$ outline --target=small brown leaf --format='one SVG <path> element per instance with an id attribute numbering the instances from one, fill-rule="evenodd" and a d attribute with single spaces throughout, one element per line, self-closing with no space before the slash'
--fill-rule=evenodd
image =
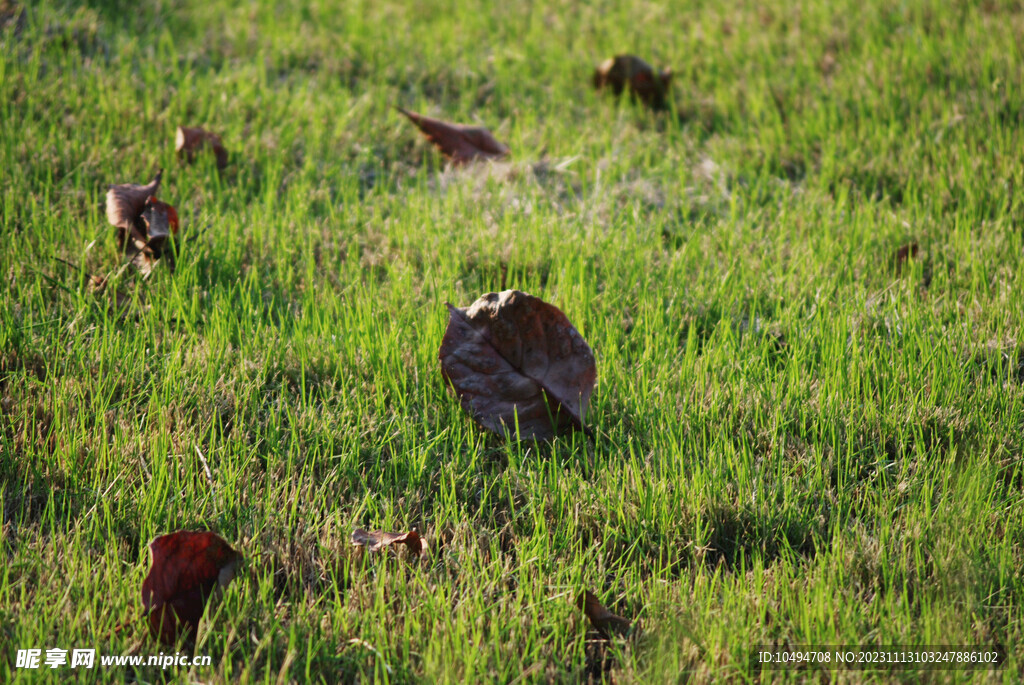
<path id="1" fill-rule="evenodd" d="M 509 148 L 495 139 L 491 133 L 485 128 L 445 122 L 408 111 L 400 107 L 395 108 L 416 124 L 429 140 L 456 165 L 464 164 L 477 159 L 498 159 L 509 155 Z"/>
<path id="2" fill-rule="evenodd" d="M 127 313 L 126 308 L 132 304 L 132 297 L 119 289 L 114 288 L 112 299 L 108 296 L 108 301 L 112 300 L 108 308 L 108 311 L 119 318 L 123 317 Z M 110 282 L 107 276 L 92 274 L 89 278 L 87 285 L 87 291 L 96 296 L 100 297 L 104 295 Z M 140 302 L 142 297 L 140 293 Z"/>
<path id="3" fill-rule="evenodd" d="M 185 635 L 189 641 L 194 640 L 207 600 L 217 587 L 226 588 L 244 558 L 215 533 L 204 531 L 179 531 L 155 538 L 149 545 L 151 556 L 151 567 L 142 587 L 142 598 L 152 636 L 167 644 L 174 644 L 180 635 Z"/>
<path id="4" fill-rule="evenodd" d="M 596 378 L 596 363 L 589 346 L 558 308 L 522 291 L 507 290 L 500 293 L 487 293 L 468 308 L 457 308 L 447 303 L 450 319 L 439 350 L 442 374 L 457 394 L 463 407 L 484 427 L 498 434 L 518 429 L 521 439 L 547 439 L 576 428 L 588 432 L 584 425 L 586 411 Z"/>
<path id="5" fill-rule="evenodd" d="M 638 99 L 652 109 L 659 110 L 666 108 L 666 96 L 671 82 L 672 72 L 667 68 L 658 73 L 645 60 L 633 55 L 616 55 L 600 64 L 594 72 L 593 81 L 594 87 L 599 90 L 609 86 L 616 96 L 620 96 L 624 90 L 628 88 L 632 99 Z"/>
<path id="6" fill-rule="evenodd" d="M 579 597 L 577 603 L 578 608 L 582 609 L 596 630 L 606 639 L 610 638 L 612 634 L 621 635 L 628 635 L 632 623 L 627 619 L 613 613 L 603 606 L 594 594 L 587 589 Z"/>
<path id="7" fill-rule="evenodd" d="M 378 552 L 385 548 L 397 543 L 405 544 L 412 553 L 422 556 L 428 548 L 427 540 L 420 536 L 418 531 L 414 529 L 406 533 L 391 533 L 380 530 L 369 532 L 361 528 L 357 528 L 353 531 L 351 539 L 354 546 L 364 547 L 371 552 Z"/>
<path id="8" fill-rule="evenodd" d="M 214 152 L 218 169 L 224 169 L 228 163 L 228 153 L 219 136 L 202 128 L 180 127 L 176 131 L 175 145 L 178 157 L 191 164 L 202 150 L 209 148 Z"/>
<path id="9" fill-rule="evenodd" d="M 147 199 L 157 193 L 162 176 L 162 168 L 156 174 L 152 181 L 146 185 L 131 184 L 112 185 L 108 187 L 105 204 L 107 217 L 110 224 L 125 231 L 130 231 L 136 224 L 144 208 Z"/>
<path id="10" fill-rule="evenodd" d="M 897 273 L 901 272 L 905 264 L 909 259 L 916 258 L 919 251 L 918 243 L 912 242 L 902 246 L 895 252 L 893 260 L 897 269 Z"/>

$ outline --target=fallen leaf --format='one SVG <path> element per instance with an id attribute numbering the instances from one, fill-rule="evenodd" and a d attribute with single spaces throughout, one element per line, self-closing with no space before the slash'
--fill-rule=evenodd
<path id="1" fill-rule="evenodd" d="M 170 236 L 177 233 L 179 223 L 177 214 L 173 207 L 156 199 L 155 195 L 159 188 L 162 176 L 162 168 L 149 184 L 122 184 L 109 186 L 105 204 L 108 221 L 118 229 L 117 236 L 118 246 L 144 275 L 148 275 L 152 269 L 153 263 L 163 255 L 165 245 Z M 167 262 L 173 272 L 174 266 L 172 258 Z"/>
<path id="2" fill-rule="evenodd" d="M 621 635 L 628 635 L 632 623 L 627 619 L 613 613 L 603 606 L 594 594 L 587 589 L 578 599 L 577 606 L 582 609 L 596 630 L 606 639 L 610 638 L 612 634 Z"/>
<path id="3" fill-rule="evenodd" d="M 179 225 L 178 215 L 174 207 L 151 196 L 147 200 L 136 224 L 128 234 L 128 240 L 123 247 L 125 254 L 129 256 L 131 262 L 142 274 L 147 276 L 151 273 L 156 261 L 163 258 L 173 274 L 175 267 L 174 250 L 166 249 L 169 242 L 178 231 Z"/>
<path id="4" fill-rule="evenodd" d="M 155 241 L 160 241 L 161 246 L 169 237 L 177 234 L 179 229 L 179 221 L 177 213 L 174 207 L 151 196 L 147 200 L 141 215 L 146 227 L 146 232 L 151 248 Z"/>
<path id="5" fill-rule="evenodd" d="M 156 194 L 159 188 L 162 176 L 162 168 L 156 174 L 151 182 L 145 185 L 135 184 L 109 185 L 105 201 L 107 218 L 110 224 L 125 231 L 131 231 L 133 227 L 142 229 L 137 224 L 148 198 Z"/>
<path id="6" fill-rule="evenodd" d="M 218 169 L 224 169 L 228 163 L 228 153 L 219 136 L 202 128 L 183 127 L 179 126 L 176 132 L 175 146 L 178 157 L 191 164 L 204 149 L 210 149 L 214 152 Z"/>
<path id="7" fill-rule="evenodd" d="M 429 140 L 446 156 L 450 158 L 453 164 L 464 164 L 477 159 L 498 159 L 509 155 L 509 148 L 495 139 L 487 129 L 480 127 L 449 123 L 408 111 L 400 107 L 395 108 L 416 124 Z"/>
<path id="8" fill-rule="evenodd" d="M 576 428 L 589 433 L 584 424 L 586 409 L 596 378 L 596 363 L 591 349 L 559 308 L 521 291 L 507 290 L 500 293 L 488 293 L 466 308 L 457 308 L 447 303 L 450 319 L 439 350 L 442 374 L 457 394 L 463 407 L 484 427 L 498 434 L 518 431 L 522 439 L 547 439 Z"/>
<path id="9" fill-rule="evenodd" d="M 913 242 L 902 246 L 896 251 L 893 260 L 896 266 L 897 272 L 901 272 L 905 264 L 909 259 L 916 258 L 919 251 L 918 243 Z"/>
<path id="10" fill-rule="evenodd" d="M 155 538 L 149 545 L 151 556 L 151 567 L 142 587 L 142 599 L 152 636 L 167 644 L 174 644 L 180 635 L 185 635 L 189 641 L 194 640 L 207 600 L 217 587 L 226 588 L 233 578 L 243 557 L 215 533 L 204 531 L 180 531 Z"/>
<path id="11" fill-rule="evenodd" d="M 671 82 L 672 74 L 671 69 L 666 68 L 656 73 L 652 66 L 642 59 L 633 55 L 617 55 L 604 61 L 596 68 L 593 78 L 594 87 L 599 90 L 609 86 L 616 96 L 620 96 L 624 90 L 629 89 L 631 98 L 638 99 L 652 109 L 659 110 L 666 108 L 666 96 Z"/>
<path id="12" fill-rule="evenodd" d="M 405 544 L 412 553 L 422 556 L 429 549 L 426 539 L 420 536 L 418 531 L 414 529 L 406 533 L 391 533 L 380 530 L 369 532 L 361 528 L 356 528 L 352 534 L 351 541 L 354 546 L 366 548 L 369 552 L 378 552 L 394 544 Z"/>

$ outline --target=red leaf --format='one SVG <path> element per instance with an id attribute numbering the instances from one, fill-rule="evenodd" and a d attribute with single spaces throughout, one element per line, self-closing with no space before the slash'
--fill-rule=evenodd
<path id="1" fill-rule="evenodd" d="M 439 350 L 442 374 L 457 394 L 463 407 L 484 427 L 498 434 L 518 429 L 521 439 L 546 439 L 575 428 L 587 432 L 583 421 L 596 378 L 596 363 L 589 347 L 560 309 L 522 291 L 507 290 L 485 295 L 468 308 L 457 308 L 447 303 L 450 319 Z"/>
<path id="2" fill-rule="evenodd" d="M 610 638 L 612 634 L 625 635 L 629 633 L 632 623 L 627 619 L 613 613 L 603 606 L 594 594 L 587 589 L 578 599 L 577 604 L 583 611 L 594 627 L 605 639 Z"/>
<path id="3" fill-rule="evenodd" d="M 147 613 L 151 634 L 166 644 L 174 644 L 179 636 L 185 635 L 189 641 L 194 640 L 207 600 L 217 586 L 224 588 L 230 583 L 243 557 L 215 533 L 203 531 L 181 531 L 155 538 L 149 545 L 151 556 L 151 567 L 142 587 L 142 598 L 144 609 Z"/>
<path id="4" fill-rule="evenodd" d="M 444 122 L 396 107 L 399 111 L 415 123 L 431 142 L 440 149 L 443 154 L 451 159 L 453 164 L 463 164 L 478 159 L 498 159 L 509 155 L 509 148 L 495 139 L 486 128 Z"/>
<path id="5" fill-rule="evenodd" d="M 427 542 L 415 529 L 406 533 L 391 533 L 380 530 L 369 532 L 361 528 L 357 528 L 353 531 L 351 539 L 354 546 L 364 547 L 371 552 L 378 552 L 385 548 L 398 543 L 405 544 L 411 552 L 417 555 L 422 555 L 428 548 Z"/>

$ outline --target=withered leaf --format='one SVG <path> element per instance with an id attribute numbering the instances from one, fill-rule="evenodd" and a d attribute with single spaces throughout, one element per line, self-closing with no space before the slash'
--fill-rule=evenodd
<path id="1" fill-rule="evenodd" d="M 509 148 L 495 139 L 487 129 L 480 127 L 450 123 L 428 117 L 396 107 L 396 109 L 410 119 L 436 147 L 456 165 L 464 164 L 477 159 L 499 159 L 509 155 Z"/>
<path id="2" fill-rule="evenodd" d="M 666 108 L 666 99 L 672 76 L 671 69 L 667 68 L 657 72 L 644 60 L 634 55 L 622 54 L 605 60 L 596 69 L 593 76 L 594 87 L 599 90 L 609 87 L 616 96 L 620 96 L 624 90 L 629 89 L 631 98 L 638 99 L 652 109 L 659 110 Z"/>
<path id="3" fill-rule="evenodd" d="M 178 157 L 191 164 L 204 149 L 211 149 L 215 155 L 218 169 L 224 169 L 228 163 L 228 153 L 219 136 L 202 128 L 196 127 L 188 127 L 178 126 L 176 133 L 175 144 Z"/>
<path id="4" fill-rule="evenodd" d="M 353 532 L 351 538 L 353 546 L 364 547 L 371 552 L 378 552 L 394 544 L 405 544 L 411 552 L 417 555 L 423 555 L 428 548 L 427 541 L 414 529 L 405 533 L 393 533 L 377 530 L 370 532 L 357 527 Z"/>
<path id="5" fill-rule="evenodd" d="M 159 188 L 162 176 L 162 168 L 149 184 L 122 184 L 109 186 L 105 204 L 108 221 L 117 228 L 117 241 L 120 248 L 143 274 L 148 275 L 152 269 L 153 263 L 162 256 L 168 239 L 178 231 L 179 221 L 174 207 L 156 199 L 155 195 Z M 168 259 L 169 269 L 174 270 L 173 259 Z"/>
<path id="6" fill-rule="evenodd" d="M 110 224 L 125 231 L 130 231 L 136 224 L 144 208 L 147 199 L 157 193 L 162 177 L 162 169 L 159 169 L 150 183 L 144 185 L 136 184 L 129 184 L 109 185 L 105 205 L 107 217 Z"/>
<path id="7" fill-rule="evenodd" d="M 912 242 L 902 246 L 895 252 L 893 260 L 898 273 L 901 272 L 905 264 L 909 259 L 916 258 L 919 251 L 918 243 Z"/>
<path id="8" fill-rule="evenodd" d="M 457 394 L 463 407 L 484 427 L 498 434 L 518 429 L 521 439 L 547 439 L 576 428 L 588 432 L 584 425 L 586 409 L 596 380 L 596 363 L 591 349 L 562 312 L 558 308 L 522 291 L 507 290 L 500 293 L 488 293 L 466 308 L 457 308 L 447 303 L 450 319 L 439 350 L 442 374 Z"/>
<path id="9" fill-rule="evenodd" d="M 179 231 L 179 221 L 177 213 L 174 207 L 151 196 L 144 206 L 141 216 L 146 227 L 146 234 L 148 238 L 149 246 L 155 249 L 159 249 L 167 239 Z"/>
<path id="10" fill-rule="evenodd" d="M 156 260 L 164 257 L 169 269 L 173 272 L 175 268 L 174 251 L 166 249 L 169 242 L 179 230 L 179 219 L 174 207 L 151 196 L 144 205 L 143 209 L 132 228 L 127 234 L 127 239 L 122 248 L 131 259 L 132 264 L 144 275 L 150 274 Z"/>
<path id="11" fill-rule="evenodd" d="M 151 556 L 151 567 L 142 587 L 142 599 L 152 636 L 167 644 L 173 644 L 183 634 L 190 641 L 194 640 L 207 600 L 217 587 L 226 588 L 233 578 L 244 557 L 216 534 L 206 531 L 179 531 L 155 538 L 149 545 Z"/>
<path id="12" fill-rule="evenodd" d="M 594 627 L 606 640 L 613 635 L 625 636 L 630 632 L 631 622 L 627 619 L 613 613 L 603 606 L 594 594 L 587 589 L 578 597 L 577 606 L 583 611 Z"/>

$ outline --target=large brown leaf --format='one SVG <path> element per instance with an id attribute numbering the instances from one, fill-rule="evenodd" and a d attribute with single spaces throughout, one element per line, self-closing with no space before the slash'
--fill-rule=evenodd
<path id="1" fill-rule="evenodd" d="M 145 185 L 137 184 L 121 184 L 109 186 L 105 202 L 108 221 L 117 228 L 129 231 L 134 227 L 143 210 L 147 199 L 157 193 L 161 181 L 162 173 L 162 168 L 156 174 L 151 182 Z"/>
<path id="2" fill-rule="evenodd" d="M 478 159 L 498 159 L 509 155 L 509 148 L 495 139 L 486 128 L 450 123 L 428 117 L 397 107 L 400 112 L 410 119 L 443 154 L 450 158 L 453 164 L 459 165 Z"/>
<path id="3" fill-rule="evenodd" d="M 594 87 L 599 90 L 608 86 L 617 97 L 628 87 L 631 97 L 639 100 L 652 109 L 658 110 L 666 108 L 666 96 L 671 82 L 672 72 L 667 68 L 657 73 L 646 61 L 636 56 L 624 54 L 612 57 L 600 64 L 595 71 L 593 78 Z"/>
<path id="4" fill-rule="evenodd" d="M 521 439 L 547 439 L 574 429 L 587 431 L 584 425 L 586 409 L 596 378 L 596 362 L 589 347 L 560 309 L 522 291 L 507 290 L 500 293 L 487 293 L 468 308 L 458 308 L 446 303 L 451 317 L 439 350 L 442 374 L 460 398 L 461 405 L 484 427 L 498 434 L 515 433 L 517 425 Z"/>
<path id="5" fill-rule="evenodd" d="M 602 604 L 592 592 L 585 590 L 578 600 L 577 605 L 583 611 L 594 627 L 605 639 L 609 638 L 613 635 L 628 635 L 632 623 L 627 619 L 611 612 Z"/>
<path id="6" fill-rule="evenodd" d="M 142 598 L 152 635 L 166 644 L 174 644 L 180 635 L 185 635 L 189 641 L 194 640 L 208 598 L 217 587 L 228 587 L 243 557 L 215 533 L 204 531 L 179 531 L 155 538 L 150 544 L 151 567 L 142 587 Z"/>
<path id="7" fill-rule="evenodd" d="M 155 261 L 165 254 L 165 247 L 170 238 L 178 232 L 179 220 L 174 207 L 158 200 L 156 196 L 162 177 L 162 168 L 149 184 L 121 184 L 109 186 L 105 202 L 108 221 L 117 228 L 117 241 L 119 247 L 142 273 L 148 275 Z M 173 271 L 173 259 L 168 259 L 168 266 Z M 173 251 L 166 254 L 173 256 Z"/>

